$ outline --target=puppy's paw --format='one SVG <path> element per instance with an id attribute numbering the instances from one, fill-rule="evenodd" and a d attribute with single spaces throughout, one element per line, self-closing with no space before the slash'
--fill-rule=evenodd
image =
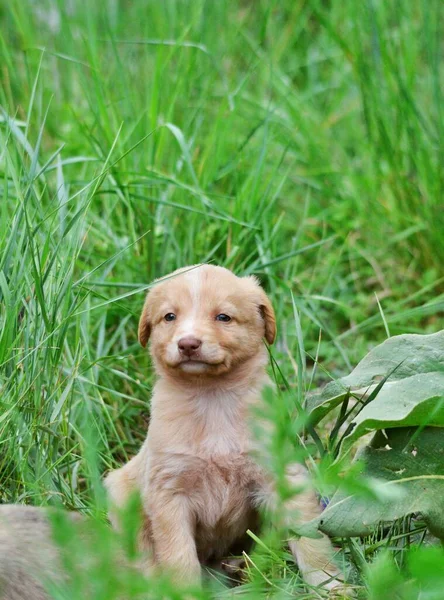
<path id="1" fill-rule="evenodd" d="M 352 587 L 342 579 L 342 573 L 333 567 L 329 569 L 330 573 L 322 570 L 314 570 L 308 573 L 304 572 L 304 580 L 311 586 L 320 588 L 328 592 L 328 598 L 337 600 L 344 599 L 352 599 L 356 597 Z"/>
<path id="2" fill-rule="evenodd" d="M 357 597 L 356 596 L 353 587 L 346 583 L 337 579 L 334 579 L 323 585 L 324 589 L 328 590 L 328 598 L 332 600 L 351 600 Z"/>
<path id="3" fill-rule="evenodd" d="M 243 571 L 246 567 L 246 562 L 243 557 L 237 558 L 239 557 L 229 557 L 222 560 L 220 564 L 221 564 L 221 569 L 228 574 L 235 574 Z"/>

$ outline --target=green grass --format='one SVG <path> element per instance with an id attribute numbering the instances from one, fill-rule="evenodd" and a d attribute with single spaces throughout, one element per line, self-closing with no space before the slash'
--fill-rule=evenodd
<path id="1" fill-rule="evenodd" d="M 138 450 L 146 432 L 152 376 L 147 354 L 137 345 L 136 328 L 145 290 L 153 279 L 185 264 L 209 261 L 261 277 L 278 314 L 279 340 L 273 355 L 297 395 L 304 396 L 317 355 L 316 384 L 345 373 L 375 344 L 396 333 L 436 331 L 442 327 L 444 311 L 444 207 L 442 61 L 443 5 L 437 0 L 412 2 L 291 0 L 255 1 L 196 0 L 69 2 L 58 0 L 13 0 L 1 4 L 0 89 L 0 501 L 63 505 L 91 512 L 104 502 L 98 479 L 105 470 L 124 461 Z M 263 551 L 256 566 L 250 565 L 251 579 L 240 591 L 288 597 L 303 592 L 295 570 L 282 553 Z M 362 576 L 375 551 L 355 540 L 344 547 Z M 384 535 L 376 542 L 402 563 L 403 550 Z M 410 536 L 408 525 L 396 525 L 403 535 Z"/>

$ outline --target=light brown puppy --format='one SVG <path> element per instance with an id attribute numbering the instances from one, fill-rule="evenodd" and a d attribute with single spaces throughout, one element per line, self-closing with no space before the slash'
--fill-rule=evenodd
<path id="1" fill-rule="evenodd" d="M 256 445 L 247 423 L 252 409 L 260 404 L 264 387 L 271 384 L 265 369 L 268 357 L 263 338 L 272 345 L 276 334 L 275 315 L 270 301 L 254 277 L 238 277 L 228 270 L 217 266 L 197 265 L 182 269 L 158 281 L 148 294 L 139 324 L 139 340 L 144 347 L 151 339 L 151 353 L 158 378 L 153 392 L 150 423 L 147 437 L 139 453 L 122 468 L 110 473 L 105 481 L 113 505 L 121 508 L 134 490 L 140 491 L 144 513 L 144 530 L 141 537 L 155 564 L 172 571 L 181 581 L 199 581 L 202 565 L 221 557 L 256 524 L 258 510 L 275 506 L 276 498 L 272 478 L 251 456 Z M 319 539 L 289 539 L 289 546 L 306 582 L 331 589 L 338 586 L 338 570 L 331 562 L 333 552 L 330 540 L 325 536 Z M 295 464 L 288 469 L 288 481 L 294 487 L 304 487 L 304 491 L 296 495 L 285 504 L 285 523 L 287 527 L 316 518 L 320 511 L 314 492 L 308 488 L 305 467 Z M 116 516 L 111 512 L 111 519 L 117 527 Z"/>
<path id="2" fill-rule="evenodd" d="M 50 582 L 54 585 L 62 583 L 65 578 L 57 547 L 52 541 L 51 524 L 46 513 L 43 509 L 19 505 L 0 505 L 0 600 L 49 600 L 50 596 L 46 591 L 46 585 Z"/>

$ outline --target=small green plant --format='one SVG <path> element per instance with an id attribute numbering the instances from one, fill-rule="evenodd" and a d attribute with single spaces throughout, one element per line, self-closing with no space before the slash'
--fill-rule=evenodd
<path id="1" fill-rule="evenodd" d="M 352 476 L 362 481 L 362 489 L 345 474 L 344 483 L 333 496 L 320 517 L 303 529 L 306 533 L 317 528 L 332 536 L 344 537 L 369 536 L 378 528 L 389 528 L 391 522 L 419 514 L 431 533 L 444 541 L 444 331 L 429 335 L 402 335 L 391 338 L 372 350 L 348 376 L 329 384 L 321 391 L 310 396 L 307 407 L 312 425 L 316 424 L 338 406 L 342 405 L 338 419 L 329 439 L 337 442 L 332 451 L 336 458 L 331 467 L 335 472 L 346 467 L 347 459 L 361 437 L 372 435 L 372 439 L 359 450 L 351 468 Z M 437 594 L 443 579 L 438 576 L 420 578 L 409 584 L 404 583 L 420 571 L 414 566 L 430 555 L 435 563 L 443 560 L 444 554 L 440 548 L 422 550 L 415 547 L 408 555 L 405 581 L 387 556 L 378 560 L 369 571 L 369 584 L 375 599 L 380 588 L 379 571 L 390 580 L 393 591 L 400 586 L 402 598 L 413 598 L 413 590 L 435 588 Z M 339 439 L 337 433 L 341 425 L 346 428 Z"/>

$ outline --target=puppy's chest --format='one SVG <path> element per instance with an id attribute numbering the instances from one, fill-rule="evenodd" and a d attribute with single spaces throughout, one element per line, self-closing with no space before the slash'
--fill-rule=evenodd
<path id="1" fill-rule="evenodd" d="M 202 526 L 208 529 L 223 527 L 242 520 L 251 509 L 255 490 L 261 477 L 261 471 L 249 454 L 251 447 L 250 433 L 243 411 L 231 410 L 227 403 L 217 403 L 213 397 L 213 402 L 202 402 L 201 406 L 195 404 L 193 414 L 178 415 L 174 420 L 170 421 L 168 435 L 164 435 L 162 446 L 158 437 L 153 447 L 151 479 L 151 484 L 182 494 L 187 497 L 194 512 Z M 161 427 L 160 431 L 166 432 L 166 427 Z"/>
<path id="2" fill-rule="evenodd" d="M 247 453 L 251 448 L 249 437 L 245 428 L 237 423 L 227 423 L 220 419 L 219 423 L 215 421 L 205 427 L 201 427 L 197 423 L 193 436 L 188 440 L 189 448 L 192 453 L 202 458 L 209 459 L 216 457 L 224 457 L 232 455 L 239 455 L 243 453 Z"/>
<path id="3" fill-rule="evenodd" d="M 170 436 L 166 439 L 169 451 L 190 454 L 203 458 L 211 458 L 215 456 L 224 456 L 244 453 L 251 450 L 250 432 L 245 420 L 245 416 L 238 411 L 231 410 L 227 407 L 222 407 L 214 403 L 203 407 L 202 410 L 196 410 L 191 414 L 182 415 L 168 425 Z"/>
<path id="4" fill-rule="evenodd" d="M 252 508 L 256 491 L 262 478 L 262 470 L 247 453 L 236 453 L 226 455 L 214 455 L 210 457 L 206 457 L 191 455 L 158 456 L 153 458 L 153 467 L 151 471 L 153 487 L 181 494 L 187 497 L 190 506 L 198 521 L 206 528 L 224 527 L 238 522 L 244 518 Z"/>
<path id="5" fill-rule="evenodd" d="M 244 535 L 247 529 L 253 528 L 256 520 L 255 495 L 261 476 L 260 470 L 247 454 L 229 457 L 219 457 L 207 461 L 202 468 L 201 474 L 196 479 L 196 484 L 189 497 L 196 521 L 196 546 L 201 559 L 220 553 L 227 549 L 235 540 Z"/>

